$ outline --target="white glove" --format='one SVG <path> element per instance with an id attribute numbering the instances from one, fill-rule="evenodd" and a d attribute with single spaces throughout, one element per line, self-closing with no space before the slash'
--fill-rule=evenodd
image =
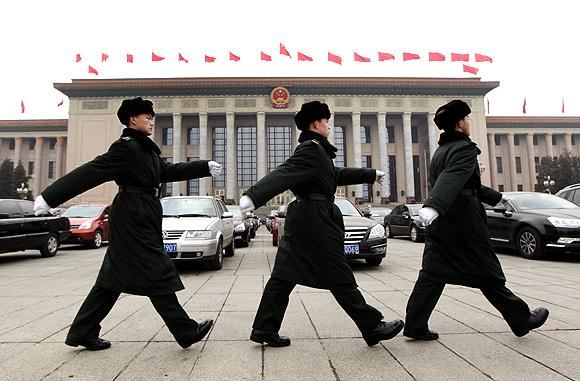
<path id="1" fill-rule="evenodd" d="M 435 209 L 431 207 L 422 207 L 419 212 L 419 220 L 425 224 L 425 226 L 429 226 L 439 215 L 438 211 Z"/>
<path id="2" fill-rule="evenodd" d="M 252 211 L 256 208 L 252 200 L 249 196 L 245 195 L 241 197 L 239 201 L 239 205 L 243 213 L 247 212 Z"/>
<path id="3" fill-rule="evenodd" d="M 219 176 L 222 172 L 222 165 L 214 161 L 209 161 L 208 164 L 208 166 L 211 176 L 215 177 Z"/>
<path id="4" fill-rule="evenodd" d="M 43 197 L 44 196 L 40 195 L 36 197 L 34 204 L 33 211 L 34 209 L 34 214 L 37 216 L 48 213 L 51 208 L 46 202 Z"/>
<path id="5" fill-rule="evenodd" d="M 502 194 L 501 203 L 506 203 L 510 201 L 510 200 L 506 195 Z"/>
<path id="6" fill-rule="evenodd" d="M 384 180 L 385 176 L 385 172 L 378 170 L 376 170 L 376 182 L 379 182 L 377 183 L 382 184 Z"/>

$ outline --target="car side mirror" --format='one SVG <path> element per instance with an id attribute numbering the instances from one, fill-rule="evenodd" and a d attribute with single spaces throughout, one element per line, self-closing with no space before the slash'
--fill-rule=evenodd
<path id="1" fill-rule="evenodd" d="M 364 217 L 368 217 L 367 218 L 371 216 L 371 212 L 368 210 L 363 210 L 362 213 Z"/>
<path id="2" fill-rule="evenodd" d="M 229 218 L 233 218 L 233 213 L 231 212 L 224 212 L 221 217 L 222 219 Z"/>

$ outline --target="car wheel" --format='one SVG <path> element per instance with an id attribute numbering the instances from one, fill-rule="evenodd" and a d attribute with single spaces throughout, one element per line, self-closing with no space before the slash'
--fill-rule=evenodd
<path id="1" fill-rule="evenodd" d="M 253 228 L 251 231 L 251 237 L 253 240 L 256 236 L 256 232 Z"/>
<path id="2" fill-rule="evenodd" d="M 54 234 L 50 233 L 40 249 L 40 253 L 42 257 L 52 257 L 56 255 L 59 245 L 57 237 Z"/>
<path id="3" fill-rule="evenodd" d="M 89 246 L 92 248 L 100 248 L 102 245 L 102 232 L 98 230 L 97 230 L 93 239 L 93 240 L 90 241 Z"/>
<path id="4" fill-rule="evenodd" d="M 243 247 L 248 247 L 250 242 L 250 234 L 248 231 L 240 243 L 240 246 Z"/>
<path id="5" fill-rule="evenodd" d="M 386 224 L 385 227 L 385 234 L 387 238 L 389 238 L 393 237 L 392 232 L 390 228 L 390 225 Z"/>
<path id="6" fill-rule="evenodd" d="M 222 269 L 223 265 L 223 244 L 220 238 L 216 252 L 209 264 L 209 268 L 213 270 L 218 270 Z"/>
<path id="7" fill-rule="evenodd" d="M 420 242 L 421 240 L 421 238 L 419 234 L 419 231 L 416 225 L 411 225 L 410 232 L 410 237 L 412 242 Z"/>
<path id="8" fill-rule="evenodd" d="M 366 258 L 365 261 L 369 266 L 377 266 L 381 264 L 383 258 Z"/>
<path id="9" fill-rule="evenodd" d="M 235 245 L 233 237 L 231 243 L 228 247 L 225 248 L 225 252 L 224 256 L 229 257 L 233 257 L 235 254 Z"/>
<path id="10" fill-rule="evenodd" d="M 521 256 L 528 259 L 539 259 L 543 257 L 544 253 L 544 249 L 543 245 L 542 240 L 538 232 L 534 229 L 530 227 L 524 227 L 518 232 L 516 240 L 516 246 Z"/>

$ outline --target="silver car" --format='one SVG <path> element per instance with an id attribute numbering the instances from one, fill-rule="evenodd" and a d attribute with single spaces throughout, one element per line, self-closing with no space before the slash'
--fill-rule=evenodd
<path id="1" fill-rule="evenodd" d="M 223 265 L 223 256 L 233 256 L 235 252 L 234 241 L 234 227 L 233 214 L 228 211 L 222 200 L 207 196 L 180 196 L 178 197 L 167 197 L 161 200 L 163 211 L 162 229 L 164 252 L 173 259 L 180 260 L 207 261 L 211 269 L 221 269 Z"/>

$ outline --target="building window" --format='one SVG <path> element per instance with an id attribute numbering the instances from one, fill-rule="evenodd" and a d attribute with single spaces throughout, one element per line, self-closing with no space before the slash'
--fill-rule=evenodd
<path id="1" fill-rule="evenodd" d="M 257 140 L 256 135 L 256 127 L 239 127 L 237 130 L 237 177 L 238 187 L 250 187 L 256 180 L 257 176 L 256 153 L 256 144 Z"/>
<path id="2" fill-rule="evenodd" d="M 552 145 L 557 145 L 557 135 L 552 135 Z"/>
<path id="3" fill-rule="evenodd" d="M 172 145 L 173 143 L 173 127 L 164 127 L 162 130 L 162 145 Z"/>
<path id="4" fill-rule="evenodd" d="M 166 182 L 168 183 L 163 183 L 162 188 L 162 197 L 171 196 L 173 195 L 173 183 L 171 182 Z M 162 159 L 170 163 L 172 163 L 172 157 L 163 157 Z"/>
<path id="5" fill-rule="evenodd" d="M 576 135 L 572 134 L 571 137 L 571 143 L 572 145 L 576 145 Z"/>
<path id="6" fill-rule="evenodd" d="M 522 173 L 521 157 L 515 157 L 516 174 L 517 173 Z"/>
<path id="7" fill-rule="evenodd" d="M 28 164 L 28 171 L 27 175 L 29 176 L 33 176 L 34 174 L 34 161 L 29 161 Z"/>
<path id="8" fill-rule="evenodd" d="M 496 157 L 496 172 L 499 174 L 503 173 L 502 157 Z"/>
<path id="9" fill-rule="evenodd" d="M 411 133 L 412 143 L 418 143 L 418 127 L 416 126 L 412 126 L 411 129 Z"/>
<path id="10" fill-rule="evenodd" d="M 187 145 L 196 145 L 200 144 L 200 129 L 197 127 L 187 128 Z"/>
<path id="11" fill-rule="evenodd" d="M 373 189 L 372 184 L 363 184 L 363 192 L 362 197 L 365 202 L 371 202 L 372 200 L 372 193 Z M 362 155 L 361 160 L 361 167 L 364 168 L 372 168 L 372 160 L 370 155 Z"/>
<path id="12" fill-rule="evenodd" d="M 539 170 L 540 162 L 540 157 L 536 156 L 534 158 L 535 168 L 536 174 Z"/>
<path id="13" fill-rule="evenodd" d="M 518 192 L 522 192 L 523 190 L 523 184 L 517 184 L 517 190 Z"/>
<path id="14" fill-rule="evenodd" d="M 370 128 L 369 126 L 361 126 L 360 129 L 360 134 L 361 144 L 371 143 Z"/>
<path id="15" fill-rule="evenodd" d="M 514 136 L 514 145 L 520 145 L 520 135 L 516 134 Z"/>
<path id="16" fill-rule="evenodd" d="M 505 191 L 504 187 L 505 188 L 503 184 L 499 184 L 498 186 L 498 190 L 499 192 L 503 192 Z"/>
<path id="17" fill-rule="evenodd" d="M 396 165 L 396 155 L 388 155 L 389 181 L 389 200 L 393 202 L 397 201 L 397 183 L 396 178 L 397 180 Z"/>
<path id="18" fill-rule="evenodd" d="M 344 127 L 334 127 L 334 138 L 335 146 L 338 150 L 336 153 L 336 157 L 334 161 L 336 167 L 345 167 L 346 160 L 344 146 L 345 148 L 344 133 Z"/>
<path id="19" fill-rule="evenodd" d="M 213 177 L 213 186 L 216 188 L 225 187 L 226 177 L 227 172 L 226 151 L 226 127 L 218 127 L 213 129 L 212 140 L 212 151 L 213 155 L 212 160 L 216 161 L 222 165 L 222 174 L 216 177 Z"/>
<path id="20" fill-rule="evenodd" d="M 36 143 L 36 139 L 32 138 L 33 139 L 29 139 L 29 150 L 34 150 L 35 148 Z"/>
<path id="21" fill-rule="evenodd" d="M 276 126 L 274 127 L 268 127 L 267 130 L 268 156 L 268 173 L 272 171 L 286 160 L 291 155 L 292 145 L 292 127 L 283 126 L 283 127 Z"/>
<path id="22" fill-rule="evenodd" d="M 536 146 L 540 143 L 539 142 L 538 135 L 534 134 L 533 137 L 533 145 Z"/>
<path id="23" fill-rule="evenodd" d="M 199 179 L 193 179 L 187 181 L 187 195 L 190 196 L 199 196 Z M 199 157 L 188 157 L 187 160 L 188 162 L 195 161 L 199 160 Z"/>
<path id="24" fill-rule="evenodd" d="M 9 150 L 15 150 L 15 140 L 14 138 L 10 138 L 9 141 Z"/>
<path id="25" fill-rule="evenodd" d="M 496 146 L 500 146 L 501 144 L 501 136 L 496 134 L 495 136 L 494 134 L 494 138 L 495 144 Z"/>
<path id="26" fill-rule="evenodd" d="M 395 133 L 394 126 L 387 126 L 388 143 L 395 143 Z"/>
<path id="27" fill-rule="evenodd" d="M 50 138 L 49 141 L 49 150 L 54 150 L 56 145 L 57 140 L 55 139 L 57 138 Z"/>
<path id="28" fill-rule="evenodd" d="M 56 161 L 49 161 L 48 164 L 48 177 L 49 179 L 53 179 L 55 177 L 56 165 Z"/>

